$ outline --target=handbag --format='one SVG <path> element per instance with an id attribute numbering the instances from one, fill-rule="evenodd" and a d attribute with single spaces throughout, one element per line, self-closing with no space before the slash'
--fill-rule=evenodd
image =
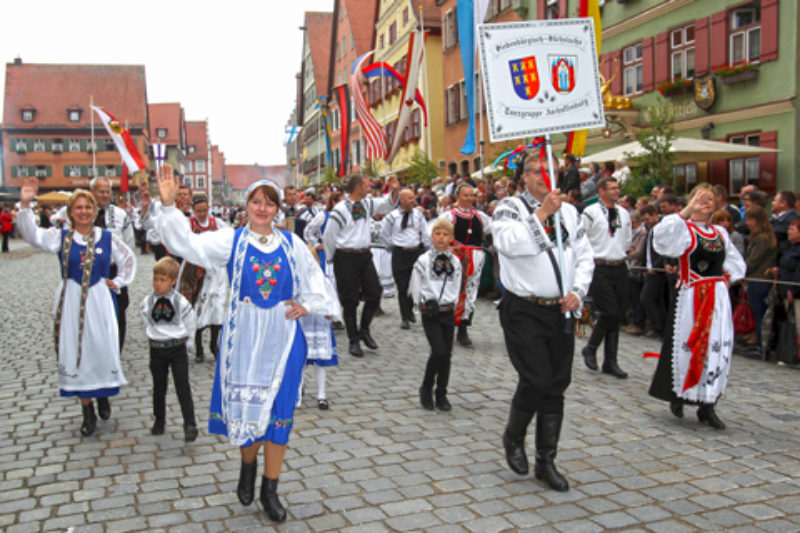
<path id="1" fill-rule="evenodd" d="M 748 334 L 754 332 L 756 328 L 756 325 L 752 309 L 749 303 L 746 291 L 742 290 L 739 300 L 734 310 L 733 316 L 734 332 L 741 335 Z"/>
<path id="2" fill-rule="evenodd" d="M 778 342 L 776 350 L 776 356 L 778 361 L 790 364 L 796 364 L 798 361 L 798 346 L 796 332 L 796 319 L 793 305 L 789 305 L 787 313 L 787 319 L 781 323 L 779 330 Z"/>

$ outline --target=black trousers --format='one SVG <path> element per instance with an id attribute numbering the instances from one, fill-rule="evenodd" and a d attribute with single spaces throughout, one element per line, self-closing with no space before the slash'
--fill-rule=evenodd
<path id="1" fill-rule="evenodd" d="M 339 299 L 343 309 L 343 318 L 348 329 L 348 336 L 351 342 L 355 340 L 356 331 L 352 331 L 356 326 L 356 312 L 360 300 L 364 301 L 362 316 L 361 329 L 368 329 L 372 319 L 380 303 L 382 289 L 372 259 L 372 252 L 358 253 L 337 251 L 334 256 L 334 271 Z"/>
<path id="2" fill-rule="evenodd" d="M 121 353 L 126 334 L 127 325 L 126 314 L 129 303 L 129 294 L 127 286 L 120 289 L 119 293 L 115 294 L 117 306 L 117 311 L 116 315 L 118 326 L 118 332 L 119 348 Z M 117 266 L 112 264 L 110 267 L 109 279 L 113 279 L 117 276 L 118 270 Z"/>
<path id="3" fill-rule="evenodd" d="M 574 332 L 565 332 L 565 315 L 560 310 L 560 306 L 543 306 L 514 295 L 506 290 L 499 307 L 499 316 L 509 357 L 518 375 L 517 388 L 512 400 L 512 405 L 518 410 L 529 413 L 537 412 L 545 414 L 563 414 L 564 394 L 570 383 L 574 348 Z"/>
<path id="4" fill-rule="evenodd" d="M 427 317 L 423 315 L 421 320 L 423 328 L 431 350 L 427 363 L 422 386 L 431 389 L 435 384 L 437 390 L 445 392 L 448 387 L 455 325 L 453 310 L 446 312 L 440 312 L 436 317 Z"/>
<path id="5" fill-rule="evenodd" d="M 594 309 L 599 313 L 599 317 L 591 336 L 588 345 L 596 349 L 608 333 L 617 331 L 625 317 L 626 309 L 629 299 L 629 287 L 627 267 L 624 262 L 618 265 L 610 265 L 596 264 L 589 294 L 592 298 Z"/>
<path id="6" fill-rule="evenodd" d="M 167 250 L 163 244 L 151 244 L 151 249 L 155 256 L 155 260 L 157 261 L 166 256 L 167 256 Z"/>
<path id="7" fill-rule="evenodd" d="M 397 289 L 397 297 L 402 321 L 407 321 L 411 320 L 413 303 L 412 299 L 408 292 L 410 280 L 415 262 L 422 252 L 418 249 L 412 250 L 406 250 L 395 247 L 392 252 L 392 270 Z"/>
<path id="8" fill-rule="evenodd" d="M 2 235 L 2 252 L 8 252 L 10 251 L 9 246 L 9 238 L 11 234 L 11 232 L 3 232 Z"/>
<path id="9" fill-rule="evenodd" d="M 645 273 L 640 299 L 650 324 L 650 328 L 658 333 L 663 335 L 667 313 L 666 292 L 666 277 L 664 273 L 657 272 L 652 274 Z"/>
<path id="10" fill-rule="evenodd" d="M 169 348 L 150 348 L 150 361 L 149 366 L 153 381 L 153 411 L 156 421 L 166 421 L 166 409 L 165 405 L 168 382 L 168 375 L 170 367 L 172 368 L 173 380 L 183 416 L 184 426 L 196 426 L 195 414 L 188 372 L 189 365 L 186 345 L 183 343 Z"/>

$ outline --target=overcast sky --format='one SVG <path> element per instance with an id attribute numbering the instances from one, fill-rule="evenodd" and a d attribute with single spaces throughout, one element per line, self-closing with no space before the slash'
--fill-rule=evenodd
<path id="1" fill-rule="evenodd" d="M 145 64 L 148 99 L 150 103 L 178 101 L 184 106 L 187 120 L 208 120 L 211 142 L 220 146 L 229 164 L 282 164 L 286 161 L 283 145 L 284 127 L 294 106 L 296 93 L 295 76 L 301 66 L 303 12 L 308 11 L 333 11 L 334 0 L 136 0 L 129 2 L 83 0 L 71 2 L 63 0 L 3 1 L 0 7 L 0 56 L 4 84 L 5 65 L 18 56 L 29 63 Z"/>

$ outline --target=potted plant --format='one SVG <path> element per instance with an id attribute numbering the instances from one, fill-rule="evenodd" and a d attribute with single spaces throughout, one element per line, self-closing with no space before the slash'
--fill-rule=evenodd
<path id="1" fill-rule="evenodd" d="M 723 84 L 728 85 L 758 78 L 760 64 L 743 61 L 716 67 L 711 70 L 722 80 Z"/>
<path id="2" fill-rule="evenodd" d="M 661 94 L 666 97 L 669 97 L 682 94 L 689 94 L 693 91 L 691 79 L 686 79 L 679 76 L 670 81 L 658 83 L 658 89 Z"/>

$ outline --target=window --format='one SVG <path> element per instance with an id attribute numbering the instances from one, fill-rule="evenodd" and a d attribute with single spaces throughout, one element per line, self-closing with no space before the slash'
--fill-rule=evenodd
<path id="1" fill-rule="evenodd" d="M 418 107 L 412 112 L 411 137 L 414 139 L 421 139 L 422 123 L 422 116 L 421 111 Z"/>
<path id="2" fill-rule="evenodd" d="M 81 146 L 80 139 L 69 139 L 68 143 L 68 147 L 69 151 L 74 152 L 81 151 Z"/>
<path id="3" fill-rule="evenodd" d="M 188 148 L 188 154 L 194 154 L 196 151 L 196 146 L 194 145 L 189 145 Z"/>
<path id="4" fill-rule="evenodd" d="M 729 160 L 729 183 L 731 192 L 739 191 L 744 185 L 751 184 L 758 185 L 758 180 L 760 173 L 760 157 L 753 157 L 744 159 L 733 159 Z M 734 144 L 745 144 L 751 146 L 759 146 L 760 139 L 758 134 L 731 136 L 728 141 Z"/>
<path id="5" fill-rule="evenodd" d="M 51 148 L 54 153 L 61 153 L 63 150 L 63 143 L 62 139 L 54 139 L 52 142 Z"/>
<path id="6" fill-rule="evenodd" d="M 186 161 L 185 166 L 186 173 L 187 172 L 192 172 L 192 161 L 188 160 L 190 161 Z"/>
<path id="7" fill-rule="evenodd" d="M 81 167 L 78 165 L 70 165 L 68 168 L 68 176 L 71 177 L 79 177 L 82 175 L 81 171 Z"/>
<path id="8" fill-rule="evenodd" d="M 731 31 L 730 38 L 730 64 L 744 63 L 758 61 L 760 58 L 760 8 L 756 5 L 732 10 L 730 24 Z"/>
<path id="9" fill-rule="evenodd" d="M 33 151 L 38 152 L 42 152 L 46 151 L 46 143 L 44 139 L 34 139 L 33 144 Z"/>
<path id="10" fill-rule="evenodd" d="M 351 153 L 351 160 L 353 165 L 358 165 L 361 163 L 360 156 L 360 140 L 356 140 L 352 142 Z"/>
<path id="11" fill-rule="evenodd" d="M 409 11 L 407 6 L 403 10 L 402 16 L 403 22 L 403 26 L 407 25 L 409 21 Z"/>
<path id="12" fill-rule="evenodd" d="M 695 46 L 694 25 L 691 25 L 671 31 L 670 36 L 671 58 L 671 79 L 683 78 L 688 79 L 693 78 L 695 70 Z"/>
<path id="13" fill-rule="evenodd" d="M 72 109 L 68 110 L 68 118 L 69 122 L 71 122 L 76 123 L 80 121 L 81 115 L 81 110 L 77 109 Z"/>
<path id="14" fill-rule="evenodd" d="M 42 165 L 37 165 L 35 171 L 35 177 L 40 178 L 46 178 L 48 175 L 48 171 L 47 167 Z"/>
<path id="15" fill-rule="evenodd" d="M 183 185 L 187 187 L 192 188 L 192 180 L 191 176 L 184 176 L 183 181 Z"/>
<path id="16" fill-rule="evenodd" d="M 15 151 L 18 153 L 26 153 L 27 151 L 27 143 L 25 140 L 17 139 L 15 143 Z"/>
<path id="17" fill-rule="evenodd" d="M 156 136 L 161 139 L 162 139 L 166 138 L 167 134 L 167 128 L 157 128 L 156 131 Z"/>
<path id="18" fill-rule="evenodd" d="M 104 176 L 107 177 L 112 177 L 116 176 L 116 170 L 115 166 L 111 165 L 106 165 L 104 171 Z"/>
<path id="19" fill-rule="evenodd" d="M 23 109 L 21 113 L 22 121 L 25 122 L 32 122 L 34 118 L 35 113 L 35 109 Z"/>
<path id="20" fill-rule="evenodd" d="M 637 44 L 623 49 L 623 90 L 625 96 L 640 94 L 642 91 L 643 69 L 642 64 L 642 43 Z"/>
<path id="21" fill-rule="evenodd" d="M 444 39 L 443 37 L 444 50 L 450 50 L 458 44 L 458 40 L 456 16 L 456 9 L 452 9 L 445 14 L 444 23 Z"/>
<path id="22" fill-rule="evenodd" d="M 92 140 L 86 142 L 87 151 L 91 153 L 92 151 L 96 151 L 97 149 L 97 142 L 95 141 L 90 141 Z"/>
<path id="23" fill-rule="evenodd" d="M 397 26 L 396 22 L 392 22 L 389 28 L 389 46 L 393 45 L 396 41 L 397 37 Z"/>
<path id="24" fill-rule="evenodd" d="M 679 193 L 688 194 L 697 183 L 697 164 L 682 164 L 680 165 L 676 165 L 673 170 L 680 188 Z"/>
<path id="25" fill-rule="evenodd" d="M 203 160 L 199 160 L 195 162 L 195 171 L 198 172 L 205 172 L 206 170 L 206 162 Z"/>
<path id="26" fill-rule="evenodd" d="M 459 107 L 460 109 L 459 120 L 463 120 L 468 119 L 468 113 L 467 96 L 466 89 L 465 80 L 461 80 L 459 84 L 459 91 L 460 103 Z"/>
<path id="27" fill-rule="evenodd" d="M 196 177 L 196 188 L 200 188 L 201 189 L 205 188 L 205 182 L 206 176 L 204 175 L 199 175 L 197 176 Z"/>
<path id="28" fill-rule="evenodd" d="M 16 173 L 16 177 L 29 177 L 29 175 L 28 166 L 20 166 L 22 165 L 14 167 L 16 170 L 15 175 Z"/>
<path id="29" fill-rule="evenodd" d="M 545 15 L 545 19 L 555 19 L 559 18 L 559 0 L 546 0 Z"/>

